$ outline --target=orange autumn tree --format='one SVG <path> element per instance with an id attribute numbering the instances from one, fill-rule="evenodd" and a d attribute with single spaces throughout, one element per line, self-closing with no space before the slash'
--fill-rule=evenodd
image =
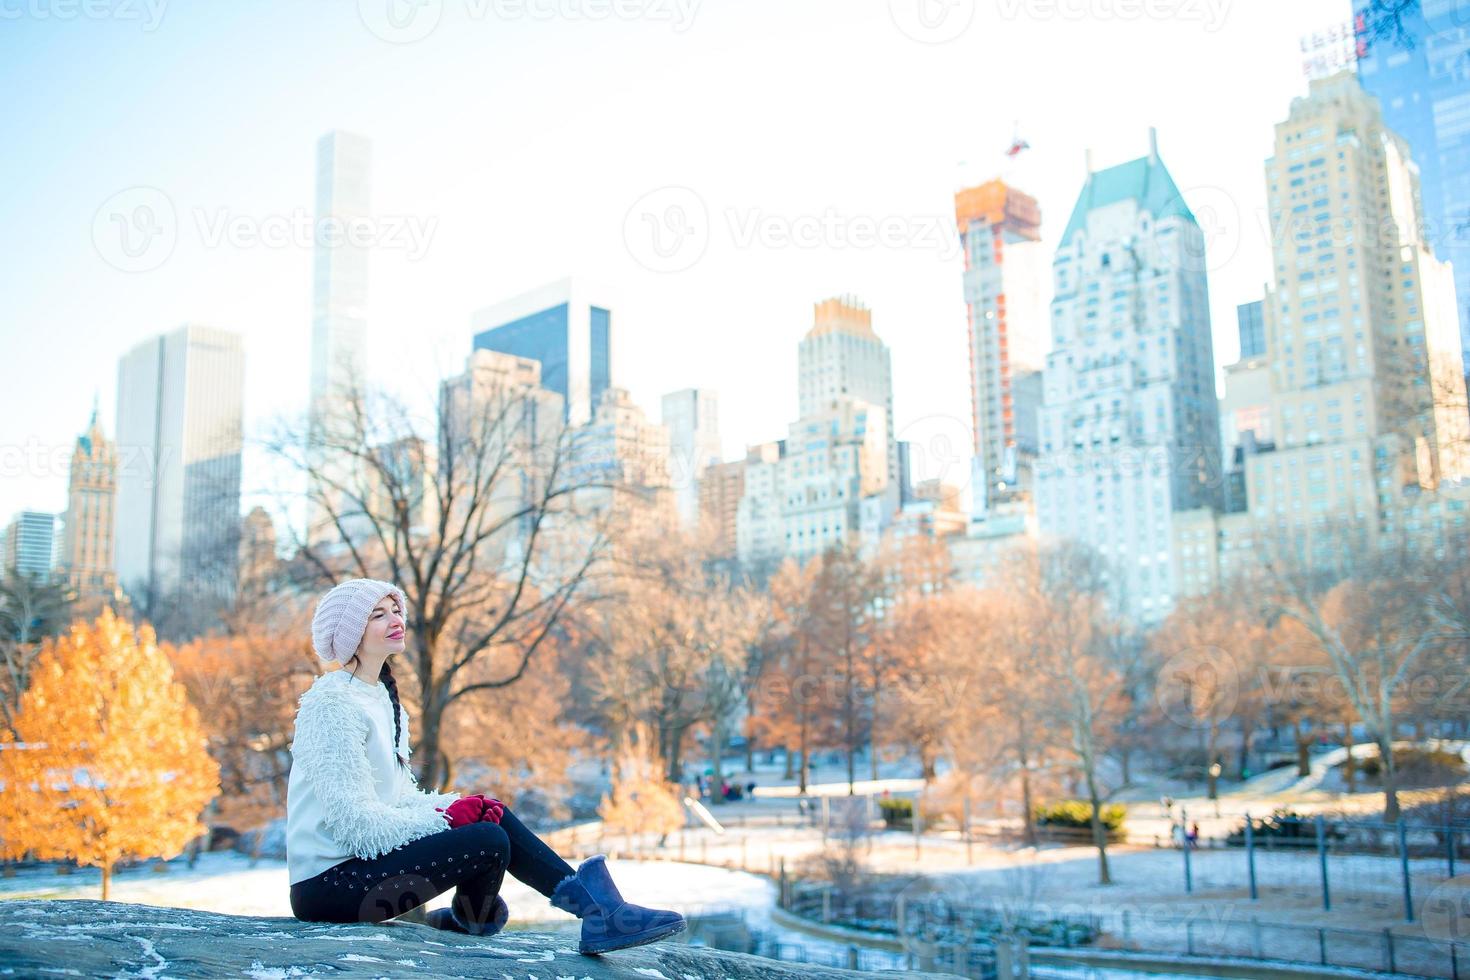
<path id="1" fill-rule="evenodd" d="M 113 867 L 121 861 L 176 857 L 191 839 L 207 831 L 198 815 L 219 792 L 219 767 L 207 752 L 198 712 L 189 702 L 150 626 L 135 630 L 108 609 L 93 623 L 77 621 L 68 634 L 48 641 L 39 654 L 12 730 L 0 750 L 0 855 L 14 859 L 29 851 L 42 860 L 67 859 L 102 870 L 102 900 L 108 900 Z"/>

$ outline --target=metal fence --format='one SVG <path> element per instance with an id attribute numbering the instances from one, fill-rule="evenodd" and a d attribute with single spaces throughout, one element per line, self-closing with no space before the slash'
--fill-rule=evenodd
<path id="1" fill-rule="evenodd" d="M 1272 893 L 1310 901 L 1327 911 L 1342 907 L 1357 907 L 1415 923 L 1423 916 L 1425 902 L 1437 901 L 1436 894 L 1462 871 L 1470 870 L 1470 825 L 1448 824 L 1437 826 L 1334 819 L 1319 816 L 1248 818 L 1229 836 L 1180 847 L 1180 881 L 1185 894 L 1237 890 L 1253 901 Z"/>
<path id="2" fill-rule="evenodd" d="M 1240 915 L 1236 909 L 1200 909 L 1193 915 L 1138 914 L 1130 911 L 1082 915 L 1032 912 L 1021 907 L 957 905 L 944 897 L 935 902 L 869 895 L 839 896 L 829 885 L 786 880 L 779 890 L 781 908 L 815 922 L 865 930 L 901 944 L 908 966 L 982 978 L 993 974 L 996 936 L 1012 937 L 1034 948 L 1085 948 L 1204 957 L 1227 957 L 1372 970 L 1413 976 L 1470 980 L 1470 942 L 1388 929 L 1366 930 L 1274 922 Z M 1460 915 L 1457 902 L 1449 914 Z M 961 968 L 971 962 L 973 972 Z"/>

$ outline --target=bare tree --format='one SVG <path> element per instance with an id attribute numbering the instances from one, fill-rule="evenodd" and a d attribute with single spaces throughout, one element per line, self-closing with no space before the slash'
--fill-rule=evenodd
<path id="1" fill-rule="evenodd" d="M 864 710 L 863 702 L 872 702 L 880 674 L 874 667 L 874 658 L 881 656 L 877 615 L 881 586 L 878 574 L 856 552 L 844 547 L 834 547 L 825 552 L 810 599 L 814 609 L 813 621 L 819 630 L 817 642 L 827 645 L 840 682 L 841 729 L 846 755 L 849 795 L 854 795 L 856 750 L 867 734 L 864 730 L 872 716 Z"/>
<path id="2" fill-rule="evenodd" d="M 1107 832 L 1100 815 L 1106 796 L 1100 770 L 1127 691 L 1128 662 L 1137 657 L 1139 645 L 1108 612 L 1111 576 L 1097 554 L 1071 543 L 1036 548 L 1016 561 L 1011 586 L 1041 613 L 1033 674 L 1050 694 L 1042 708 L 1043 717 L 1060 731 L 1059 745 L 1086 788 L 1094 844 L 1098 852 L 1099 884 L 1112 884 L 1107 854 Z"/>
<path id="3" fill-rule="evenodd" d="M 516 683 L 535 656 L 563 624 L 575 596 L 592 589 L 608 545 L 609 509 L 579 507 L 579 494 L 624 489 L 604 482 L 598 460 L 588 460 L 577 430 L 563 426 L 559 400 L 549 406 L 543 389 L 510 386 L 472 387 L 445 383 L 433 421 L 419 422 L 393 397 L 355 392 L 343 399 L 340 411 L 308 426 L 285 427 L 265 444 L 273 459 L 306 477 L 310 517 L 305 536 L 290 528 L 297 550 L 293 563 L 305 586 L 318 588 L 356 575 L 391 580 L 404 589 L 412 644 L 408 652 L 419 699 L 416 754 L 425 761 L 424 784 L 439 786 L 449 766 L 441 745 L 446 713 L 462 697 Z"/>
<path id="4" fill-rule="evenodd" d="M 1431 652 L 1455 636 L 1433 612 L 1436 570 L 1409 542 L 1360 541 L 1339 551 L 1336 564 L 1322 558 L 1281 548 L 1263 567 L 1271 587 L 1269 610 L 1296 622 L 1311 635 L 1332 668 L 1354 713 L 1372 735 L 1382 758 L 1386 821 L 1400 816 L 1393 743 L 1398 723 L 1397 708 L 1402 687 Z"/>
<path id="5" fill-rule="evenodd" d="M 70 621 L 74 594 L 65 584 L 22 573 L 13 568 L 0 581 L 0 730 L 10 730 L 20 706 L 20 699 L 30 685 L 30 672 L 43 640 L 64 631 Z"/>

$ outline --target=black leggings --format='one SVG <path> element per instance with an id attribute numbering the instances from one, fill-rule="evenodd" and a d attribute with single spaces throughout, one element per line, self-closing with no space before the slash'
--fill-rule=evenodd
<path id="1" fill-rule="evenodd" d="M 350 858 L 309 879 L 290 885 L 290 900 L 293 913 L 300 920 L 342 923 L 355 922 L 378 923 L 405 913 L 457 885 L 453 906 L 462 920 L 482 924 L 489 921 L 506 871 L 549 898 L 560 881 L 576 872 L 519 821 L 507 807 L 499 823 L 481 822 L 450 829 L 407 843 L 375 859 Z"/>

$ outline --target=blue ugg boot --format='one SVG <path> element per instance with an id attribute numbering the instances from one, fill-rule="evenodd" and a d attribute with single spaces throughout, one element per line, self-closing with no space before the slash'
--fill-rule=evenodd
<path id="1" fill-rule="evenodd" d="M 476 929 L 469 928 L 453 911 L 452 906 L 434 909 L 426 913 L 427 924 L 434 928 L 453 932 L 484 936 L 490 936 L 502 931 L 508 920 L 508 907 L 503 898 L 497 895 L 494 900 L 490 922 Z"/>
<path id="2" fill-rule="evenodd" d="M 594 955 L 653 942 L 682 931 L 686 925 L 684 918 L 674 911 L 649 909 L 624 901 L 606 868 L 606 855 L 595 855 L 581 863 L 574 875 L 564 878 L 556 887 L 550 900 L 552 905 L 582 919 L 579 953 Z"/>

